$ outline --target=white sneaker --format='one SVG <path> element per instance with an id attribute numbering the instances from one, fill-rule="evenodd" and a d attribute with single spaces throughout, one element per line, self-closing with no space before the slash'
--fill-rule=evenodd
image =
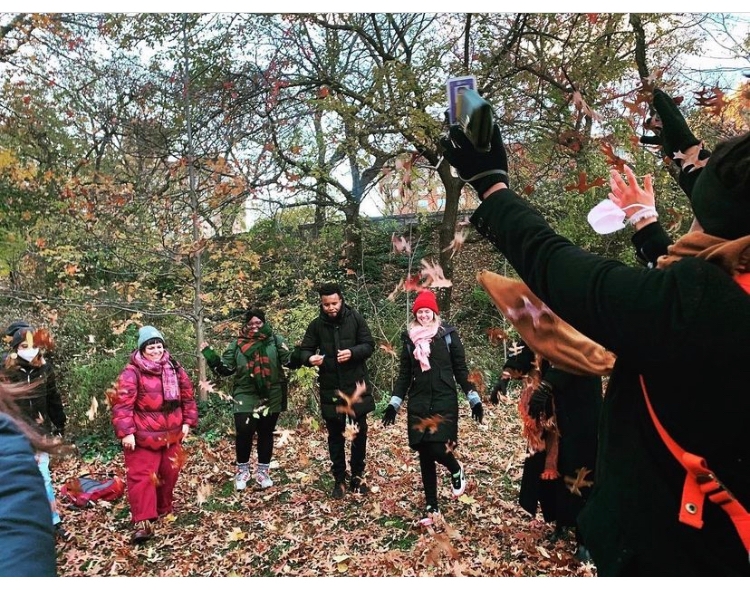
<path id="1" fill-rule="evenodd" d="M 464 493 L 466 486 L 466 480 L 463 468 L 464 467 L 460 466 L 460 470 L 458 474 L 454 475 L 451 475 L 452 492 L 455 497 L 459 497 Z"/>
<path id="2" fill-rule="evenodd" d="M 269 488 L 273 486 L 273 482 L 267 473 L 261 472 L 256 475 L 256 482 L 264 489 Z"/>
<path id="3" fill-rule="evenodd" d="M 246 488 L 247 482 L 250 478 L 250 474 L 249 470 L 239 470 L 236 474 L 234 480 L 235 490 L 242 490 Z"/>

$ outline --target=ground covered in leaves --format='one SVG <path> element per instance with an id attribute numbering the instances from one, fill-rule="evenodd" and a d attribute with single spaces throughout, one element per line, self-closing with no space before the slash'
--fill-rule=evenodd
<path id="1" fill-rule="evenodd" d="M 448 475 L 439 465 L 439 491 L 443 520 L 430 527 L 418 525 L 424 503 L 417 456 L 408 449 L 404 412 L 400 413 L 395 425 L 384 429 L 377 418 L 371 415 L 368 445 L 367 483 L 373 488 L 369 495 L 347 494 L 343 500 L 333 500 L 325 431 L 310 417 L 292 429 L 278 428 L 271 475 L 276 484 L 270 489 L 233 490 L 233 432 L 212 443 L 200 436 L 191 436 L 186 443 L 187 461 L 176 489 L 176 513 L 157 522 L 156 538 L 141 546 L 130 545 L 131 522 L 126 498 L 82 510 L 64 506 L 60 509 L 67 530 L 75 536 L 68 542 L 58 541 L 58 574 L 62 576 L 280 576 L 292 577 L 473 576 L 517 577 L 522 576 L 595 577 L 595 568 L 571 557 L 576 545 L 572 537 L 554 542 L 547 539 L 554 527 L 522 511 L 516 501 L 525 451 L 513 400 L 507 399 L 497 407 L 486 407 L 484 425 L 472 422 L 467 403 L 462 406 L 457 457 L 463 462 L 468 479 L 467 493 L 458 500 L 452 497 Z M 70 455 L 53 465 L 53 478 L 58 489 L 67 478 L 89 472 L 124 472 L 121 457 L 109 464 L 87 463 Z"/>

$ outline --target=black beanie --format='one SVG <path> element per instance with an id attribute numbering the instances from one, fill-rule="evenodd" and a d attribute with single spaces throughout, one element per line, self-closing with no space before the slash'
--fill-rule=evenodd
<path id="1" fill-rule="evenodd" d="M 260 319 L 265 325 L 266 321 L 265 313 L 261 310 L 257 309 L 248 309 L 245 314 L 245 322 L 246 324 L 254 317 L 258 317 L 256 318 Z"/>
<path id="2" fill-rule="evenodd" d="M 716 147 L 695 183 L 690 198 L 693 212 L 706 234 L 730 240 L 736 239 L 750 234 L 750 132 L 742 136 L 723 142 Z"/>
<path id="3" fill-rule="evenodd" d="M 26 321 L 22 320 L 17 320 L 9 325 L 5 330 L 4 335 L 8 337 L 12 338 L 17 331 L 21 328 L 27 328 L 31 326 Z"/>
<path id="4" fill-rule="evenodd" d="M 34 328 L 28 325 L 18 327 L 13 333 L 10 345 L 11 350 L 16 350 L 24 340 L 26 337 L 27 332 L 34 333 Z"/>

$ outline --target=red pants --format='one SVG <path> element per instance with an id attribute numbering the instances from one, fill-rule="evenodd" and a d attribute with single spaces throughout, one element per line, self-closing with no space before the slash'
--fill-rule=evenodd
<path id="1" fill-rule="evenodd" d="M 156 451 L 136 446 L 134 450 L 124 449 L 124 460 L 127 473 L 127 493 L 133 522 L 155 519 L 159 516 L 173 512 L 173 493 L 179 474 L 179 469 L 172 460 L 182 446 L 178 443 Z"/>

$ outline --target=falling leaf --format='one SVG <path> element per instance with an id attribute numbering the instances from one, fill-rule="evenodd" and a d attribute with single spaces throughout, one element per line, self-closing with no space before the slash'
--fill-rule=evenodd
<path id="1" fill-rule="evenodd" d="M 486 329 L 486 333 L 488 337 L 490 344 L 495 345 L 499 345 L 502 341 L 507 340 L 508 336 L 504 330 L 498 327 L 491 327 Z"/>
<path id="2" fill-rule="evenodd" d="M 594 482 L 586 479 L 586 476 L 593 472 L 584 466 L 575 470 L 576 475 L 575 479 L 569 476 L 565 476 L 564 479 L 566 486 L 571 493 L 578 496 L 582 496 L 581 488 L 594 486 Z"/>
<path id="3" fill-rule="evenodd" d="M 170 457 L 170 461 L 174 470 L 180 471 L 185 465 L 187 461 L 187 453 L 184 447 L 180 446 L 172 457 Z"/>
<path id="4" fill-rule="evenodd" d="M 709 112 L 715 116 L 719 117 L 727 106 L 727 102 L 724 97 L 725 93 L 718 87 L 714 87 L 711 89 L 702 88 L 699 92 L 695 92 L 696 96 L 696 102 L 699 106 L 706 107 Z"/>
<path id="5" fill-rule="evenodd" d="M 404 280 L 402 278 L 393 290 L 386 298 L 387 300 L 391 301 L 395 301 L 396 296 L 404 284 Z"/>
<path id="6" fill-rule="evenodd" d="M 403 287 L 404 291 L 419 291 L 423 290 L 419 283 L 419 275 L 408 275 L 403 283 Z"/>
<path id="7" fill-rule="evenodd" d="M 359 432 L 359 425 L 355 422 L 347 421 L 343 434 L 344 439 L 350 442 L 354 440 Z"/>
<path id="8" fill-rule="evenodd" d="M 92 397 L 89 409 L 86 414 L 90 422 L 94 420 L 98 412 L 98 408 L 99 404 L 96 397 Z"/>
<path id="9" fill-rule="evenodd" d="M 586 171 L 583 171 L 578 174 L 578 184 L 571 184 L 564 187 L 566 191 L 570 191 L 577 190 L 581 194 L 583 194 L 593 187 L 601 187 L 605 185 L 605 180 L 601 176 L 588 183 Z"/>
<path id="10" fill-rule="evenodd" d="M 452 287 L 452 282 L 445 278 L 443 268 L 437 263 L 431 262 L 424 259 L 421 262 L 422 268 L 420 275 L 425 281 L 420 285 L 424 288 L 448 288 Z"/>
<path id="11" fill-rule="evenodd" d="M 607 158 L 606 162 L 609 167 L 613 167 L 617 169 L 620 173 L 624 173 L 625 169 L 625 165 L 627 165 L 627 161 L 620 157 L 615 154 L 613 146 L 606 142 L 601 145 L 600 150 Z"/>
<path id="12" fill-rule="evenodd" d="M 486 391 L 486 387 L 483 374 L 478 370 L 476 369 L 471 371 L 468 375 L 467 379 L 474 387 L 479 394 L 483 396 Z"/>
<path id="13" fill-rule="evenodd" d="M 466 231 L 462 229 L 462 230 L 455 232 L 453 240 L 451 242 L 443 251 L 451 251 L 451 258 L 459 251 L 463 248 L 467 235 Z"/>
<path id="14" fill-rule="evenodd" d="M 362 397 L 367 391 L 367 385 L 362 381 L 356 383 L 354 391 L 349 395 L 346 394 L 339 390 L 336 391 L 337 396 L 345 403 L 336 405 L 336 413 L 345 413 L 353 417 L 357 416 L 354 407 L 357 403 L 362 402 Z"/>
<path id="15" fill-rule="evenodd" d="M 572 100 L 575 107 L 594 120 L 601 120 L 602 118 L 599 114 L 590 108 L 583 98 L 582 94 L 577 90 L 572 93 Z"/>
<path id="16" fill-rule="evenodd" d="M 387 342 L 382 342 L 379 344 L 379 348 L 388 354 L 393 355 L 391 356 L 398 357 L 397 353 L 394 349 L 393 345 L 386 341 Z"/>
<path id="17" fill-rule="evenodd" d="M 426 431 L 431 434 L 436 433 L 441 423 L 450 421 L 439 414 L 428 416 L 428 417 L 418 419 L 412 427 L 415 430 L 422 432 Z"/>
<path id="18" fill-rule="evenodd" d="M 411 245 L 409 241 L 405 237 L 401 236 L 397 236 L 394 232 L 391 237 L 391 241 L 395 252 L 399 253 L 403 252 L 407 254 L 411 254 Z"/>
<path id="19" fill-rule="evenodd" d="M 151 472 L 149 477 L 150 481 L 154 487 L 159 487 L 161 486 L 163 482 L 162 481 L 156 472 Z"/>

